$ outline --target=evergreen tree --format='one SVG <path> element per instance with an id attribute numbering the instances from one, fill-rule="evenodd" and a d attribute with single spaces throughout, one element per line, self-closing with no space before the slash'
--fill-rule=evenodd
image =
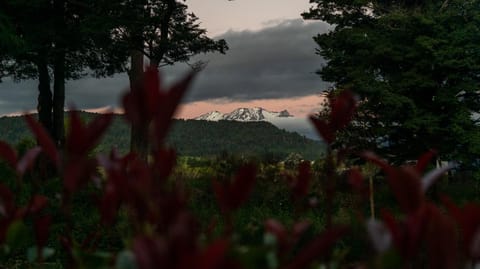
<path id="1" fill-rule="evenodd" d="M 327 63 L 319 72 L 323 80 L 333 82 L 333 91 L 340 89 L 350 89 L 359 95 L 360 103 L 358 116 L 352 127 L 343 134 L 359 144 L 374 146 L 376 150 L 400 162 L 414 159 L 429 148 L 438 150 L 440 158 L 446 160 L 464 160 L 476 158 L 480 152 L 479 128 L 474 113 L 479 113 L 480 51 L 480 1 L 475 0 L 469 1 L 458 0 L 432 1 L 413 0 L 409 1 L 323 0 L 311 0 L 313 7 L 302 16 L 306 19 L 323 20 L 335 26 L 334 30 L 314 37 L 320 48 L 316 52 L 326 59 Z"/>
<path id="2" fill-rule="evenodd" d="M 122 47 L 129 53 L 130 61 L 130 68 L 128 72 L 132 91 L 138 90 L 142 88 L 141 82 L 145 63 L 143 58 L 147 58 L 152 66 L 160 67 L 180 62 L 189 63 L 190 58 L 196 54 L 217 51 L 223 53 L 228 49 L 225 40 L 214 40 L 208 37 L 205 29 L 201 28 L 197 17 L 192 13 L 188 13 L 187 6 L 183 1 L 171 0 L 102 0 L 100 5 L 104 6 L 97 9 L 100 14 L 106 14 L 111 27 L 113 47 Z M 131 149 L 146 159 L 148 148 L 147 139 L 149 126 L 141 123 L 133 123 L 131 133 Z"/>
<path id="3" fill-rule="evenodd" d="M 0 3 L 0 7 L 3 12 L 0 18 L 0 48 L 4 48 L 0 57 L 0 76 L 12 76 L 15 80 L 32 79 L 38 79 L 38 88 L 39 92 L 37 109 L 39 114 L 39 120 L 48 131 L 59 147 L 63 145 L 64 135 L 65 81 L 69 79 L 77 79 L 87 74 L 84 70 L 88 67 L 92 68 L 96 75 L 109 75 L 122 70 L 123 62 L 114 57 L 110 57 L 96 45 L 102 39 L 94 40 L 101 35 L 91 35 L 92 31 L 83 25 L 89 26 L 93 7 L 85 2 L 58 0 L 5 0 Z M 53 81 L 53 91 L 51 86 Z"/>

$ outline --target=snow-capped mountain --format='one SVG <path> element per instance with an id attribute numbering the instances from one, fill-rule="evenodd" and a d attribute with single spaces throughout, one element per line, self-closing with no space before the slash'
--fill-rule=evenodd
<path id="1" fill-rule="evenodd" d="M 319 139 L 317 134 L 307 117 L 302 117 L 298 118 L 293 116 L 286 110 L 278 112 L 272 112 L 260 107 L 253 108 L 239 108 L 229 113 L 222 113 L 218 111 L 213 111 L 194 118 L 196 120 L 218 121 L 220 120 L 245 121 L 264 121 L 269 122 L 281 129 L 283 129 L 301 134 L 311 139 L 317 140 Z"/>
<path id="2" fill-rule="evenodd" d="M 214 121 L 218 121 L 223 119 L 224 115 L 224 114 L 218 111 L 212 111 L 195 118 L 195 120 L 201 120 Z"/>
<path id="3" fill-rule="evenodd" d="M 195 118 L 197 120 L 205 120 L 214 121 L 223 120 L 246 121 L 271 121 L 275 119 L 293 117 L 287 110 L 285 110 L 278 112 L 274 112 L 266 110 L 260 107 L 253 108 L 239 108 L 229 113 L 222 114 L 222 112 L 214 111 L 207 113 Z"/>

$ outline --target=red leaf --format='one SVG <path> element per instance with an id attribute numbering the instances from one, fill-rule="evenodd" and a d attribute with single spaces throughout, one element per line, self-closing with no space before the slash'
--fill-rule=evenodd
<path id="1" fill-rule="evenodd" d="M 411 167 L 403 167 L 397 168 L 390 165 L 384 160 L 380 158 L 371 152 L 366 152 L 361 155 L 366 159 L 378 165 L 386 173 L 388 182 L 391 189 L 403 212 L 410 213 L 418 209 L 424 200 L 424 196 L 420 176 L 416 170 Z"/>
<path id="2" fill-rule="evenodd" d="M 311 225 L 310 221 L 304 220 L 306 221 L 300 221 L 294 224 L 292 230 L 292 234 L 294 237 L 298 237 L 302 235 Z"/>
<path id="3" fill-rule="evenodd" d="M 329 124 L 323 120 L 315 117 L 316 116 L 311 116 L 309 120 L 313 123 L 316 130 L 327 144 L 331 144 L 335 139 L 335 134 L 334 130 L 332 130 Z"/>
<path id="4" fill-rule="evenodd" d="M 229 202 L 227 197 L 228 197 L 226 192 L 227 192 L 226 188 L 220 183 L 219 182 L 214 180 L 213 182 L 212 180 L 212 185 L 215 196 L 216 199 L 222 213 L 228 213 L 230 210 Z"/>
<path id="5" fill-rule="evenodd" d="M 310 181 L 312 176 L 310 162 L 308 161 L 303 161 L 298 167 L 298 174 L 296 179 L 292 187 L 293 194 L 296 199 L 300 199 L 304 197 L 308 194 Z"/>
<path id="6" fill-rule="evenodd" d="M 144 99 L 149 115 L 154 115 L 158 110 L 158 106 L 161 101 L 165 98 L 166 93 L 162 89 L 161 78 L 156 67 L 151 66 L 146 69 L 144 77 L 145 81 L 144 85 L 145 89 L 145 95 Z"/>
<path id="7" fill-rule="evenodd" d="M 384 160 L 375 154 L 375 153 L 368 151 L 364 152 L 360 155 L 360 156 L 369 161 L 372 162 L 380 167 L 384 172 L 389 173 L 393 173 L 394 169 L 393 167 Z"/>
<path id="8" fill-rule="evenodd" d="M 231 184 L 223 185 L 215 181 L 212 182 L 214 191 L 218 202 L 221 209 L 224 213 L 237 209 L 245 202 L 253 188 L 254 184 L 256 180 L 256 167 L 252 164 L 241 167 Z"/>
<path id="9" fill-rule="evenodd" d="M 398 251 L 404 258 L 408 259 L 416 255 L 418 249 L 420 244 L 421 237 L 423 236 L 428 216 L 428 206 L 423 206 L 415 212 L 408 215 L 404 221 L 397 221 L 391 213 L 386 210 L 382 210 L 382 218 L 385 224 L 388 228 L 392 236 L 393 242 Z"/>
<path id="10" fill-rule="evenodd" d="M 48 236 L 51 223 L 51 217 L 49 216 L 44 216 L 35 220 L 34 229 L 35 229 L 35 233 L 37 248 L 41 249 L 45 246 L 48 239 Z M 40 254 L 42 253 L 41 251 Z"/>
<path id="11" fill-rule="evenodd" d="M 442 199 L 443 204 L 446 206 L 449 212 L 460 226 L 463 242 L 463 247 L 468 256 L 474 259 L 480 259 L 480 250 L 478 246 L 480 232 L 480 205 L 472 203 L 468 203 L 462 208 L 457 207 L 449 198 L 444 196 Z"/>
<path id="12" fill-rule="evenodd" d="M 168 253 L 168 248 L 167 244 L 164 240 L 160 239 L 154 239 L 144 236 L 137 236 L 133 242 L 133 251 L 135 255 L 137 263 L 139 269 L 149 269 L 166 268 L 170 268 Z"/>
<path id="13" fill-rule="evenodd" d="M 101 199 L 99 208 L 102 220 L 102 222 L 108 225 L 113 224 L 119 207 L 120 207 L 120 198 L 114 183 L 109 180 L 106 184 L 104 188 L 104 193 Z"/>
<path id="14" fill-rule="evenodd" d="M 79 156 L 83 156 L 87 154 L 99 141 L 102 136 L 109 126 L 113 118 L 113 114 L 111 113 L 103 114 L 96 116 L 86 127 L 83 123 L 77 110 L 73 110 L 69 112 L 70 126 L 67 138 L 66 144 L 67 152 Z"/>
<path id="15" fill-rule="evenodd" d="M 26 152 L 19 161 L 16 166 L 16 170 L 19 175 L 23 175 L 26 171 L 32 168 L 34 163 L 38 156 L 41 152 L 41 148 L 39 147 L 34 147 Z"/>
<path id="16" fill-rule="evenodd" d="M 176 164 L 176 154 L 175 150 L 171 149 L 165 149 L 161 148 L 163 149 L 157 150 L 154 154 L 154 167 L 153 167 L 156 171 L 158 176 L 161 180 L 162 181 L 166 180 L 170 175 L 172 172 Z"/>
<path id="17" fill-rule="evenodd" d="M 143 195 L 152 191 L 152 176 L 151 171 L 145 162 L 142 161 L 137 158 L 135 158 L 129 161 L 127 168 L 129 178 L 133 179 L 130 183 L 134 190 L 138 192 L 138 194 Z M 126 190 L 129 191 L 131 190 Z"/>
<path id="18" fill-rule="evenodd" d="M 393 172 L 391 174 L 387 174 L 387 180 L 392 191 L 393 191 L 394 195 L 400 206 L 405 213 L 411 213 L 417 210 L 421 205 L 424 201 L 424 196 L 421 183 L 419 176 L 413 168 L 409 167 L 402 167 L 404 168 L 397 169 Z"/>
<path id="19" fill-rule="evenodd" d="M 214 242 L 209 246 L 207 248 L 201 255 L 198 259 L 197 263 L 195 265 L 196 268 L 201 269 L 213 269 L 220 268 L 221 264 L 225 259 L 226 253 L 230 244 L 228 240 L 224 239 L 221 239 Z"/>
<path id="20" fill-rule="evenodd" d="M 16 167 L 17 161 L 17 155 L 15 151 L 11 146 L 6 143 L 2 141 L 0 141 L 0 157 L 7 162 L 7 164 L 14 168 Z"/>
<path id="21" fill-rule="evenodd" d="M 28 209 L 29 213 L 35 214 L 42 210 L 43 209 L 48 205 L 48 198 L 42 195 L 35 195 L 30 202 Z"/>
<path id="22" fill-rule="evenodd" d="M 289 269 L 300 269 L 307 268 L 309 264 L 317 259 L 322 257 L 330 251 L 335 243 L 347 232 L 347 229 L 342 227 L 335 227 L 337 228 L 332 228 L 326 231 L 311 241 L 307 246 L 300 250 L 293 260 L 286 268 Z"/>
<path id="23" fill-rule="evenodd" d="M 330 121 L 331 131 L 335 132 L 345 127 L 351 120 L 354 114 L 356 107 L 356 102 L 353 93 L 347 90 L 343 90 L 339 95 L 335 97 L 330 101 L 331 111 L 330 117 Z"/>
<path id="24" fill-rule="evenodd" d="M 451 215 L 454 216 L 452 217 L 458 221 L 460 221 L 462 218 L 462 212 L 460 208 L 448 197 L 444 195 L 443 194 L 440 198 L 443 204 Z"/>
<path id="25" fill-rule="evenodd" d="M 164 98 L 159 102 L 158 107 L 158 113 L 154 121 L 155 140 L 157 148 L 162 144 L 165 137 L 169 129 L 171 124 L 171 120 L 180 103 L 182 99 L 189 87 L 194 77 L 195 73 L 191 73 L 182 80 L 171 87 Z"/>
<path id="26" fill-rule="evenodd" d="M 31 115 L 27 114 L 25 117 L 27 123 L 30 129 L 33 133 L 42 149 L 49 158 L 57 165 L 59 164 L 59 155 L 54 142 L 52 140 L 47 132 Z"/>
<path id="27" fill-rule="evenodd" d="M 280 246 L 287 244 L 288 236 L 287 230 L 286 229 L 281 223 L 274 219 L 268 219 L 265 223 L 265 227 L 266 231 L 274 235 L 276 238 Z"/>
<path id="28" fill-rule="evenodd" d="M 80 148 L 84 148 L 85 135 L 85 131 L 82 120 L 81 119 L 79 113 L 75 110 L 71 110 L 69 113 L 69 130 L 67 134 L 66 145 L 67 152 L 74 153 L 76 153 L 76 149 Z"/>
<path id="29" fill-rule="evenodd" d="M 418 172 L 419 173 L 423 173 L 428 165 L 432 159 L 437 153 L 437 152 L 433 150 L 429 150 L 429 151 L 420 156 L 415 167 Z"/>
<path id="30" fill-rule="evenodd" d="M 353 168 L 349 170 L 348 177 L 348 182 L 352 187 L 354 190 L 359 192 L 362 193 L 365 191 L 364 180 L 364 178 L 362 174 L 359 170 L 358 168 Z"/>
<path id="31" fill-rule="evenodd" d="M 4 216 L 5 217 L 13 217 L 15 211 L 15 207 L 14 196 L 11 190 L 4 185 L 0 183 L 0 214 Z"/>
<path id="32" fill-rule="evenodd" d="M 67 164 L 64 170 L 64 176 L 63 180 L 64 182 L 64 186 L 67 191 L 71 193 L 75 191 L 78 188 L 80 179 L 79 180 L 81 171 L 82 173 L 83 166 L 81 165 L 77 162 L 69 162 L 71 163 Z"/>
<path id="33" fill-rule="evenodd" d="M 110 125 L 113 119 L 113 114 L 111 113 L 105 113 L 107 114 L 102 114 L 95 117 L 88 125 L 86 129 L 87 131 L 86 137 L 83 139 L 86 139 L 85 152 L 87 152 L 91 150 L 95 145 L 97 145 L 100 139 Z"/>
<path id="34" fill-rule="evenodd" d="M 392 237 L 394 244 L 400 251 L 401 250 L 405 247 L 403 247 L 404 243 L 404 234 L 403 234 L 400 226 L 397 222 L 394 217 L 390 212 L 386 210 L 382 210 L 381 213 L 382 218 L 384 222 L 384 223 L 388 228 Z"/>
<path id="35" fill-rule="evenodd" d="M 452 249 L 452 246 L 457 246 L 456 237 L 456 230 L 453 222 L 442 213 L 436 207 L 432 206 L 430 209 L 430 217 L 426 236 L 429 261 L 429 268 L 448 269 L 458 268 L 456 262 L 457 256 L 457 252 Z"/>
<path id="36" fill-rule="evenodd" d="M 93 174 L 95 173 L 96 163 L 94 160 L 84 159 L 78 159 L 74 160 L 70 160 L 65 166 L 63 176 L 63 182 L 65 190 L 71 193 L 75 192 L 77 190 L 84 185 L 91 179 Z"/>
<path id="37" fill-rule="evenodd" d="M 234 210 L 244 203 L 247 199 L 252 190 L 256 180 L 256 168 L 254 164 L 249 164 L 240 168 L 232 184 L 229 189 L 228 198 L 230 202 L 230 208 Z"/>
<path id="38" fill-rule="evenodd" d="M 191 72 L 183 79 L 178 82 L 172 86 L 168 92 L 167 97 L 168 105 L 160 107 L 160 115 L 164 116 L 168 115 L 171 119 L 173 117 L 175 112 L 183 97 L 189 88 L 196 74 L 195 72 Z"/>
<path id="39" fill-rule="evenodd" d="M 131 91 L 125 94 L 122 99 L 122 105 L 124 109 L 125 113 L 125 118 L 131 123 L 138 123 L 143 122 L 149 120 L 143 115 L 147 114 L 143 111 L 142 106 L 142 99 L 137 92 Z"/>

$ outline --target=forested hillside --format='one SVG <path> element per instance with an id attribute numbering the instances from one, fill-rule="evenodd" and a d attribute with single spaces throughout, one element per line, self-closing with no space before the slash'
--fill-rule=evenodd
<path id="1" fill-rule="evenodd" d="M 284 158 L 291 153 L 298 153 L 307 159 L 318 159 L 324 150 L 321 142 L 311 140 L 298 134 L 282 130 L 267 122 L 246 122 L 224 121 L 215 122 L 194 120 L 176 120 L 167 140 L 169 144 L 176 148 L 180 155 L 189 156 L 212 156 L 224 153 L 262 157 L 269 156 L 279 158 Z M 105 152 L 114 147 L 121 152 L 126 152 L 129 147 L 130 132 L 126 124 L 120 116 L 116 116 L 114 121 L 103 140 L 96 150 Z M 31 135 L 27 129 L 22 117 L 1 117 L 0 122 L 0 139 L 15 145 L 26 139 L 31 139 Z M 81 114 L 87 121 L 94 114 L 88 113 Z M 70 123 L 66 122 L 67 130 Z"/>

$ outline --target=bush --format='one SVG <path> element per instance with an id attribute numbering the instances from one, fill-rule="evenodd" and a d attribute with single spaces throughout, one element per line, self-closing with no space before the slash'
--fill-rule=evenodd
<path id="1" fill-rule="evenodd" d="M 325 160 L 312 169 L 310 162 L 299 162 L 294 173 L 270 165 L 263 168 L 268 176 L 257 182 L 257 165 L 233 158 L 216 161 L 221 170 L 208 189 L 214 196 L 203 193 L 197 203 L 217 204 L 219 213 L 209 216 L 195 213 L 199 207 L 191 204 L 186 186 L 174 171 L 176 157 L 174 151 L 163 146 L 171 123 L 171 118 L 190 82 L 191 76 L 163 92 L 155 69 L 149 69 L 145 75 L 144 89 L 130 92 L 123 99 L 126 119 L 150 126 L 151 159 L 144 161 L 133 152 L 121 156 L 113 150 L 110 154 L 94 156 L 90 154 L 111 122 L 112 114 L 99 115 L 85 126 L 76 111 L 70 113 L 65 149 L 58 151 L 46 132 L 30 115 L 25 118 L 40 147 L 23 147 L 21 157 L 10 145 L 0 142 L 0 156 L 15 174 L 14 186 L 0 185 L 0 256 L 3 268 L 14 266 L 80 268 L 287 268 L 291 269 L 327 267 L 364 268 L 414 268 L 426 265 L 431 268 L 457 268 L 471 264 L 480 258 L 478 243 L 480 221 L 480 205 L 471 203 L 459 207 L 447 197 L 441 196 L 441 206 L 431 201 L 424 193 L 449 167 L 439 169 L 423 174 L 433 154 L 429 152 L 422 156 L 415 165 L 399 167 L 391 166 L 373 153 L 361 154 L 364 159 L 375 164 L 384 171 L 385 179 L 398 206 L 398 213 L 383 209 L 376 220 L 365 216 L 370 213 L 365 209 L 371 193 L 367 182 L 358 168 L 344 169 L 344 150 L 334 150 L 329 146 Z M 330 116 L 326 119 L 311 118 L 321 137 L 330 145 L 334 142 L 337 131 L 345 127 L 354 113 L 356 104 L 351 93 L 345 92 L 331 100 Z M 37 160 L 56 169 L 57 177 L 25 190 L 23 176 L 34 167 Z M 255 208 L 249 205 L 248 199 L 251 195 L 254 200 L 263 201 L 271 209 L 257 213 L 265 218 L 261 221 L 251 217 Z M 348 182 L 352 191 L 349 195 L 338 191 L 342 180 Z M 268 193 L 284 193 L 280 198 L 269 197 Z M 84 203 L 91 198 L 95 203 Z M 269 190 L 279 182 L 274 191 Z M 20 194 L 26 199 L 17 199 Z"/>

